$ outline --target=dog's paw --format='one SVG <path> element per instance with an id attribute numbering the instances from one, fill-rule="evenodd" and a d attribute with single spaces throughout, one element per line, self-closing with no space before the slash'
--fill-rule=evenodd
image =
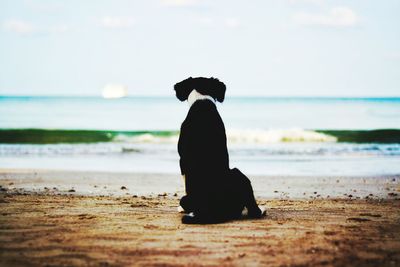
<path id="1" fill-rule="evenodd" d="M 265 216 L 266 216 L 266 207 L 262 206 L 257 206 L 256 208 L 248 211 L 248 217 L 253 218 L 257 218 L 255 219 L 261 218 Z"/>
<path id="2" fill-rule="evenodd" d="M 261 211 L 261 217 L 263 217 L 267 215 L 267 211 L 265 206 L 258 206 Z"/>
<path id="3" fill-rule="evenodd" d="M 185 213 L 185 210 L 180 206 L 178 206 L 177 209 L 178 213 Z"/>

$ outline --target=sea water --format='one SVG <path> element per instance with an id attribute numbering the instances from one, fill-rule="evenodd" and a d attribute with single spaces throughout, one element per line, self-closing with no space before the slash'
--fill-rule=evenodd
<path id="1" fill-rule="evenodd" d="M 383 175 L 400 174 L 400 98 L 303 98 L 227 97 L 223 103 L 217 103 L 217 107 L 224 121 L 227 133 L 231 167 L 237 167 L 248 174 L 269 175 Z M 0 100 L 0 168 L 21 168 L 104 171 L 116 172 L 179 173 L 178 155 L 176 147 L 181 123 L 184 119 L 189 108 L 186 102 L 180 103 L 175 97 L 129 97 L 118 99 L 105 99 L 98 97 L 12 97 L 2 96 Z"/>

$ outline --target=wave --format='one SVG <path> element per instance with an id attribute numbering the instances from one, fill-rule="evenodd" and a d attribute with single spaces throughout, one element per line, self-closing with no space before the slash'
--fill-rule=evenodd
<path id="1" fill-rule="evenodd" d="M 270 143 L 293 142 L 336 142 L 337 138 L 331 135 L 320 133 L 315 131 L 299 129 L 295 128 L 296 129 L 282 129 L 260 130 L 227 130 L 227 137 L 230 143 Z"/>
<path id="2" fill-rule="evenodd" d="M 150 132 L 141 133 L 137 134 L 131 134 L 134 132 L 126 133 L 121 133 L 116 135 L 113 139 L 112 141 L 116 142 L 135 143 L 152 143 L 156 144 L 163 143 L 177 143 L 178 141 L 179 136 L 179 132 L 173 131 L 161 135 L 156 133 Z"/>
<path id="3" fill-rule="evenodd" d="M 321 157 L 338 159 L 339 158 L 345 159 L 353 157 L 361 158 L 372 157 L 400 157 L 400 144 L 366 144 L 344 143 L 300 143 L 289 145 L 282 143 L 278 143 L 264 146 L 228 146 L 230 155 L 233 160 L 257 161 L 261 162 L 266 159 L 271 160 L 309 160 Z M 163 146 L 150 144 L 138 144 L 109 142 L 107 143 L 58 144 L 46 144 L 42 145 L 32 144 L 0 144 L 0 157 L 51 156 L 51 157 L 74 156 L 100 156 L 113 157 L 119 159 L 127 158 L 134 159 L 142 158 L 151 161 L 151 159 L 160 159 L 178 161 L 178 155 L 175 145 L 171 146 Z"/>
<path id="4" fill-rule="evenodd" d="M 40 144 L 83 143 L 100 143 L 104 142 L 127 143 L 168 143 L 172 144 L 177 142 L 179 135 L 179 131 L 119 131 L 97 130 L 78 130 L 56 129 L 0 129 L 0 143 L 5 144 Z M 294 128 L 292 129 L 247 130 L 227 130 L 227 136 L 229 144 L 257 144 L 295 142 L 325 142 L 368 143 L 400 143 L 400 129 L 357 130 L 307 130 Z"/>
<path id="5" fill-rule="evenodd" d="M 361 143 L 400 143 L 400 129 L 378 129 L 376 130 L 317 130 L 317 132 L 329 135 L 336 137 L 338 142 Z"/>
<path id="6" fill-rule="evenodd" d="M 92 130 L 80 130 L 58 129 L 0 129 L 0 143 L 13 144 L 46 144 L 69 143 L 89 143 L 112 142 L 154 142 L 153 139 L 166 140 L 174 136 L 178 136 L 179 132 L 177 131 L 126 131 Z"/>

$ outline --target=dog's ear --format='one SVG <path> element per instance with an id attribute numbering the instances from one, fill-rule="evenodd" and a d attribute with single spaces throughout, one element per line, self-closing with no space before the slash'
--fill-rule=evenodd
<path id="1" fill-rule="evenodd" d="M 194 89 L 193 84 L 193 78 L 191 77 L 188 78 L 174 85 L 174 89 L 176 93 L 176 97 L 181 101 L 183 101 L 187 100 L 188 97 L 192 90 Z"/>
<path id="2" fill-rule="evenodd" d="M 226 89 L 226 87 L 224 83 L 215 78 L 212 77 L 208 80 L 210 80 L 210 86 L 213 90 L 212 93 L 212 97 L 213 97 L 218 101 L 222 103 L 224 100 Z"/>

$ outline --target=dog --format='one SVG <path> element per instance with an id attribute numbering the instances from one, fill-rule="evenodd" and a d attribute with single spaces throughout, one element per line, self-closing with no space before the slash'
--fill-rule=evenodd
<path id="1" fill-rule="evenodd" d="M 226 87 L 224 83 L 215 78 L 198 77 L 194 78 L 190 77 L 174 85 L 176 96 L 180 101 L 188 101 L 190 107 L 187 115 L 181 126 L 178 144 L 179 161 L 181 173 L 184 177 L 186 194 L 180 201 L 180 208 L 187 214 L 182 216 L 182 222 L 188 224 L 220 223 L 240 217 L 244 208 L 247 208 L 248 216 L 252 218 L 260 218 L 266 213 L 259 208 L 254 197 L 252 186 L 249 179 L 236 168 L 230 170 L 225 127 L 223 121 L 217 110 L 216 102 L 224 102 Z"/>

